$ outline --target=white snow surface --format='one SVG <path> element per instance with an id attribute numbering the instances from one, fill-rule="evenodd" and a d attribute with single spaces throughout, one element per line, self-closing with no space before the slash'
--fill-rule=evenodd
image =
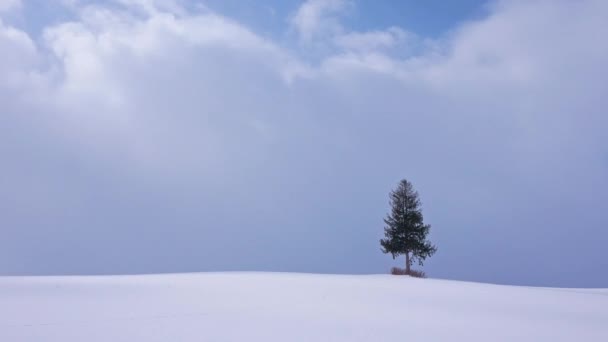
<path id="1" fill-rule="evenodd" d="M 243 273 L 239 272 L 120 276 L 0 277 L 0 342 L 33 341 L 57 342 L 76 341 L 376 341 L 608 341 L 608 289 L 568 289 L 507 286 L 384 275 L 355 276 L 278 273 Z"/>

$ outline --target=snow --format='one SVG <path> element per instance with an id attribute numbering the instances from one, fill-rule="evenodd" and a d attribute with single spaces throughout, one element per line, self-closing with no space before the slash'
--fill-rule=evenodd
<path id="1" fill-rule="evenodd" d="M 608 289 L 565 289 L 506 286 L 384 275 L 355 276 L 278 273 L 202 273 L 157 275 L 58 277 L 0 277 L 0 341 L 114 341 L 437 341 L 608 341 Z"/>

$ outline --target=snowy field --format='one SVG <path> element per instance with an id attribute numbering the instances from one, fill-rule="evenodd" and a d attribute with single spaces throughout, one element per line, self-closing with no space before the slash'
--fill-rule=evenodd
<path id="1" fill-rule="evenodd" d="M 35 341 L 56 342 L 77 341 L 378 341 L 608 341 L 608 289 L 565 289 L 520 287 L 378 275 L 361 276 L 266 273 L 204 273 L 161 275 L 80 277 L 0 277 L 0 342 Z"/>

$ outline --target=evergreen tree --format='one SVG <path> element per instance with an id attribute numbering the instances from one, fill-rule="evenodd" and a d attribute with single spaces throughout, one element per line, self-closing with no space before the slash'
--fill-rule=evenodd
<path id="1" fill-rule="evenodd" d="M 431 256 L 436 252 L 437 248 L 426 239 L 430 229 L 430 225 L 424 224 L 421 209 L 421 204 L 418 194 L 414 189 L 411 183 L 403 179 L 395 190 L 391 191 L 389 196 L 390 200 L 391 211 L 384 220 L 386 225 L 384 229 L 385 239 L 380 240 L 383 253 L 392 253 L 393 259 L 400 255 L 405 255 L 406 261 L 406 273 L 410 274 L 410 267 L 416 259 L 421 266 L 426 258 Z"/>

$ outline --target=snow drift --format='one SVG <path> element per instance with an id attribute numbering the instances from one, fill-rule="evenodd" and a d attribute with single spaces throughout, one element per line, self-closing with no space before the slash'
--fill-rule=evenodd
<path id="1" fill-rule="evenodd" d="M 265 273 L 208 273 L 128 276 L 41 277 L 0 277 L 0 341 L 248 341 L 451 341 L 608 341 L 608 289 L 566 289 L 518 287 L 380 275 L 362 276 Z"/>

